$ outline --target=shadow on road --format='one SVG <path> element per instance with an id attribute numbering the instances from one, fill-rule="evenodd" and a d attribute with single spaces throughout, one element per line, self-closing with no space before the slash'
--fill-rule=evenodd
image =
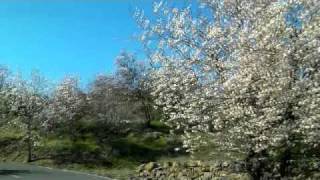
<path id="1" fill-rule="evenodd" d="M 14 175 L 25 174 L 29 174 L 32 172 L 28 170 L 0 170 L 0 176 Z"/>

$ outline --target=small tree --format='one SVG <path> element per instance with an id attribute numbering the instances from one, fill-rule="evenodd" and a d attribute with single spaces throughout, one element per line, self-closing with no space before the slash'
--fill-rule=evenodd
<path id="1" fill-rule="evenodd" d="M 145 115 L 145 118 L 147 123 L 147 127 L 150 127 L 150 123 L 152 119 L 153 112 L 152 101 L 150 93 L 150 83 L 149 72 L 147 68 L 143 62 L 139 62 L 134 55 L 126 52 L 122 52 L 116 59 L 117 69 L 116 74 L 116 78 L 119 82 L 118 83 L 129 92 L 128 96 L 131 100 L 136 101 L 141 103 L 141 108 Z"/>
<path id="2" fill-rule="evenodd" d="M 22 125 L 22 129 L 26 129 L 26 138 L 28 155 L 27 160 L 29 162 L 33 161 L 33 150 L 36 144 L 39 137 L 36 131 L 41 127 L 39 127 L 41 120 L 39 119 L 43 110 L 46 106 L 48 100 L 46 95 L 45 82 L 44 78 L 35 71 L 32 74 L 30 80 L 24 80 L 19 76 L 13 79 L 13 87 L 10 91 L 9 94 L 11 105 L 11 111 L 18 116 L 21 120 Z"/>
<path id="3" fill-rule="evenodd" d="M 104 125 L 101 127 L 108 128 L 103 131 L 107 134 L 118 133 L 126 129 L 122 126 L 127 123 L 136 121 L 141 120 L 142 114 L 139 109 L 140 107 L 139 103 L 132 101 L 131 96 L 131 91 L 124 87 L 119 82 L 119 80 L 112 76 L 99 75 L 92 84 L 90 89 L 89 96 L 89 102 L 91 109 L 92 116 L 97 120 L 99 124 Z"/>
<path id="4" fill-rule="evenodd" d="M 86 94 L 82 92 L 79 86 L 79 82 L 77 78 L 73 77 L 66 77 L 57 87 L 53 94 L 53 97 L 49 105 L 52 117 L 49 117 L 49 120 L 45 123 L 52 129 L 56 131 L 62 130 L 62 132 L 69 134 L 72 141 L 76 140 L 78 135 L 77 128 L 77 124 L 85 114 L 86 110 L 87 103 Z"/>

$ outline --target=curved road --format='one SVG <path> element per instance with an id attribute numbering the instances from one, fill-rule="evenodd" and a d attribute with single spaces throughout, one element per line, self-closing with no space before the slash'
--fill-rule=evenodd
<path id="1" fill-rule="evenodd" d="M 57 180 L 113 180 L 109 178 L 92 175 L 70 171 L 58 170 L 35 166 L 30 165 L 4 164 L 0 164 L 0 179 L 3 180 Z"/>

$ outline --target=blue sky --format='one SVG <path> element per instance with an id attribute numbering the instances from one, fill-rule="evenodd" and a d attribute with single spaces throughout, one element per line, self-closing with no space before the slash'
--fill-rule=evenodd
<path id="1" fill-rule="evenodd" d="M 84 83 L 94 77 L 97 73 L 106 72 L 112 72 L 114 65 L 114 59 L 121 50 L 126 49 L 134 52 L 138 54 L 142 52 L 138 42 L 133 39 L 133 35 L 139 32 L 139 31 L 132 17 L 133 10 L 137 7 L 150 11 L 152 6 L 152 0 L 27 0 L 1 0 L 0 9 L 0 64 L 8 65 L 11 70 L 20 72 L 25 75 L 29 73 L 32 69 L 38 69 L 48 78 L 55 81 L 60 79 L 65 75 L 79 75 Z"/>

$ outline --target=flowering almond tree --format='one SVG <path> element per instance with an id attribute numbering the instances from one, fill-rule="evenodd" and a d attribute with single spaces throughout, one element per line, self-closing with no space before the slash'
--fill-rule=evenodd
<path id="1" fill-rule="evenodd" d="M 76 126 L 79 121 L 83 116 L 85 112 L 87 103 L 86 99 L 86 95 L 80 90 L 78 78 L 72 77 L 66 77 L 57 87 L 53 94 L 53 97 L 49 105 L 49 111 L 47 112 L 48 118 L 47 122 L 45 124 L 47 128 L 57 131 L 62 130 L 66 131 L 65 133 L 69 134 L 71 139 L 75 141 L 77 137 L 77 130 Z"/>
<path id="2" fill-rule="evenodd" d="M 189 7 L 183 9 L 169 8 L 162 1 L 154 6 L 156 20 L 152 21 L 145 17 L 142 11 L 136 12 L 136 17 L 144 32 L 141 37 L 154 65 L 153 76 L 153 92 L 157 105 L 162 108 L 167 117 L 165 120 L 170 126 L 183 129 L 185 133 L 185 146 L 194 152 L 205 139 L 199 134 L 213 135 L 218 138 L 217 142 L 221 148 L 234 148 L 247 154 L 248 159 L 257 158 L 267 158 L 274 155 L 278 157 L 279 164 L 271 168 L 282 176 L 290 174 L 289 163 L 293 158 L 295 148 L 302 152 L 311 151 L 319 148 L 319 109 L 319 50 L 320 20 L 319 16 L 320 2 L 315 0 L 265 1 L 243 1 L 217 0 L 215 1 L 202 1 L 200 11 L 205 13 L 196 17 L 192 12 L 193 8 Z M 252 166 L 252 161 L 248 160 L 248 167 L 255 178 L 259 178 L 263 175 L 261 171 L 266 168 L 262 161 Z"/>
<path id="3" fill-rule="evenodd" d="M 0 126 L 2 126 L 6 121 L 6 117 L 9 115 L 10 111 L 10 100 L 9 96 L 11 94 L 7 92 L 10 91 L 9 80 L 9 71 L 7 67 L 3 66 L 0 65 L 0 121 Z"/>
<path id="4" fill-rule="evenodd" d="M 41 116 L 42 118 L 42 113 L 48 101 L 46 94 L 46 82 L 44 78 L 36 72 L 33 72 L 30 80 L 23 80 L 20 76 L 16 76 L 13 80 L 12 88 L 9 89 L 7 93 L 9 94 L 11 111 L 19 117 L 21 121 L 21 128 L 26 130 L 26 137 L 25 139 L 27 143 L 28 157 L 27 161 L 29 162 L 33 161 L 34 156 L 33 151 L 34 147 L 38 144 L 39 136 L 36 130 L 39 130 L 39 125 L 42 121 Z"/>
<path id="5" fill-rule="evenodd" d="M 145 16 L 142 11 L 137 11 L 136 18 L 144 32 L 141 37 L 153 65 L 154 70 L 151 75 L 152 79 L 153 95 L 156 99 L 157 106 L 161 107 L 166 116 L 166 122 L 171 126 L 185 131 L 185 147 L 188 147 L 191 152 L 194 151 L 199 144 L 204 143 L 197 132 L 211 129 L 210 123 L 213 119 L 215 109 L 212 108 L 218 99 L 212 97 L 219 96 L 220 90 L 220 85 L 224 80 L 226 76 L 226 70 L 230 65 L 233 39 L 227 36 L 235 36 L 238 32 L 229 27 L 224 28 L 224 24 L 219 23 L 213 24 L 208 17 L 204 16 L 196 17 L 193 16 L 191 7 L 180 9 L 175 8 L 171 9 L 167 7 L 165 1 L 159 3 L 154 5 L 154 12 L 157 18 L 153 23 Z"/>

